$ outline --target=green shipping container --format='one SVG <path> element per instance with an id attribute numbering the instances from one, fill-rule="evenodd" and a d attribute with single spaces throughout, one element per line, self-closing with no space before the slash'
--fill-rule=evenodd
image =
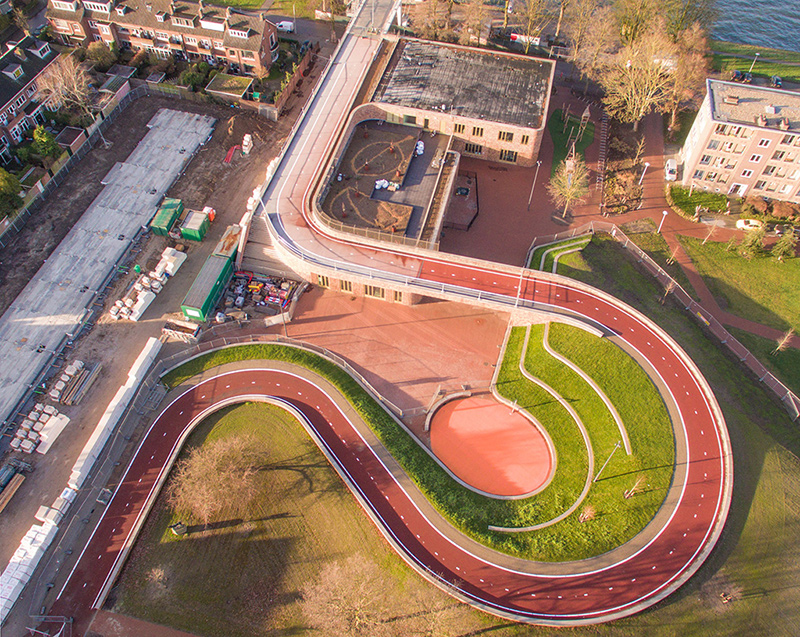
<path id="1" fill-rule="evenodd" d="M 180 229 L 181 238 L 196 241 L 202 241 L 209 227 L 210 223 L 207 214 L 197 211 L 190 211 L 187 215 Z"/>
<path id="2" fill-rule="evenodd" d="M 150 227 L 153 233 L 160 236 L 167 236 L 175 222 L 183 211 L 183 205 L 181 200 L 175 199 L 165 198 L 156 214 L 150 224 Z"/>
<path id="3" fill-rule="evenodd" d="M 208 320 L 233 274 L 233 264 L 229 258 L 218 255 L 210 255 L 206 261 L 187 294 L 181 306 L 181 310 L 186 319 L 195 321 L 204 322 Z"/>

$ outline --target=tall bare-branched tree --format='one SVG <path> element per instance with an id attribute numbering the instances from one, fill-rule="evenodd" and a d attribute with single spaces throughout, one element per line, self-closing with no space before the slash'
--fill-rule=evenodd
<path id="1" fill-rule="evenodd" d="M 549 195 L 556 205 L 563 206 L 562 217 L 566 217 L 568 210 L 573 203 L 582 203 L 589 192 L 589 170 L 580 155 L 576 155 L 571 164 L 569 160 L 563 161 L 552 177 L 547 187 Z"/>
<path id="2" fill-rule="evenodd" d="M 521 28 L 522 32 L 525 37 L 525 54 L 529 52 L 531 45 L 533 39 L 541 36 L 545 28 L 553 20 L 553 8 L 550 0 L 519 0 L 517 12 L 517 16 L 521 24 Z"/>
<path id="3" fill-rule="evenodd" d="M 574 66 L 586 79 L 585 93 L 588 89 L 589 80 L 598 80 L 599 72 L 615 45 L 615 23 L 612 9 L 601 0 L 572 0 L 567 8 L 566 19 L 568 37 L 571 43 L 570 52 L 570 60 Z"/>
<path id="4" fill-rule="evenodd" d="M 71 55 L 62 55 L 44 70 L 37 80 L 38 90 L 44 101 L 48 102 L 54 108 L 74 109 L 94 120 L 94 115 L 92 111 L 92 98 L 89 77 L 84 67 Z M 108 145 L 102 133 L 98 127 L 99 132 L 104 144 Z"/>
<path id="5" fill-rule="evenodd" d="M 603 70 L 600 80 L 606 94 L 603 101 L 609 114 L 620 121 L 634 124 L 634 131 L 638 131 L 639 122 L 651 111 L 663 109 L 670 87 L 670 67 L 674 62 L 676 50 L 661 28 L 655 26 L 617 54 L 614 64 Z"/>
<path id="6" fill-rule="evenodd" d="M 323 567 L 318 581 L 305 587 L 302 592 L 304 614 L 309 624 L 326 634 L 344 637 L 368 636 L 373 637 L 388 635 L 388 627 L 385 623 L 388 603 L 383 575 L 375 563 L 358 556 L 353 556 L 341 562 L 336 562 Z"/>
<path id="7" fill-rule="evenodd" d="M 210 442 L 192 450 L 186 458 L 177 463 L 168 492 L 168 500 L 173 510 L 183 516 L 206 525 L 219 516 L 240 517 L 247 512 L 259 490 L 258 471 L 264 460 L 264 455 L 251 436 L 239 436 Z"/>
<path id="8" fill-rule="evenodd" d="M 714 22 L 717 15 L 716 0 L 664 0 L 661 8 L 666 20 L 666 29 L 673 42 L 678 42 L 680 34 L 689 29 L 695 24 L 699 25 L 706 31 Z"/>
<path id="9" fill-rule="evenodd" d="M 619 31 L 619 39 L 623 45 L 628 46 L 632 45 L 650 30 L 660 9 L 656 0 L 614 0 L 614 11 L 617 19 Z"/>
<path id="10" fill-rule="evenodd" d="M 678 34 L 678 38 L 674 51 L 674 56 L 669 72 L 669 80 L 665 96 L 664 111 L 670 116 L 669 131 L 675 130 L 677 124 L 677 119 L 680 112 L 689 108 L 697 106 L 703 95 L 708 68 L 706 54 L 708 47 L 705 31 L 698 22 Z"/>

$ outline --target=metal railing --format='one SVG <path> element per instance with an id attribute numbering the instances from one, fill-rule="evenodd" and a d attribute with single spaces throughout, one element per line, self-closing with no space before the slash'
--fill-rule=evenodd
<path id="1" fill-rule="evenodd" d="M 800 416 L 800 398 L 771 372 L 708 311 L 699 303 L 672 277 L 664 269 L 633 241 L 616 225 L 609 222 L 595 221 L 577 228 L 552 235 L 536 238 L 532 244 L 526 259 L 527 264 L 536 246 L 570 238 L 581 234 L 602 232 L 608 234 L 635 256 L 637 260 L 658 282 L 664 289 L 666 294 L 671 294 L 683 307 L 708 328 L 711 333 L 747 368 L 768 388 L 779 398 L 794 421 Z"/>

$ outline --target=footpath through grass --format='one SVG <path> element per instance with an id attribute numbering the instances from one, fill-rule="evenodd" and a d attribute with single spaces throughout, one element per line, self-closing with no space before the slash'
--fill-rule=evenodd
<path id="1" fill-rule="evenodd" d="M 648 218 L 646 225 L 639 221 L 635 227 L 631 224 L 623 225 L 622 229 L 632 242 L 644 251 L 663 269 L 690 295 L 697 299 L 696 293 L 683 270 L 677 262 L 672 259 L 672 254 L 668 244 L 661 234 L 655 232 L 655 225 Z"/>
<path id="2" fill-rule="evenodd" d="M 655 508 L 646 505 L 646 498 L 625 500 L 630 512 L 604 524 L 582 524 L 578 522 L 579 511 L 557 524 L 536 532 L 511 534 L 488 531 L 488 526 L 513 527 L 531 526 L 554 518 L 575 502 L 583 487 L 587 475 L 588 459 L 580 432 L 565 409 L 545 392 L 522 377 L 518 367 L 525 333 L 518 328 L 511 334 L 498 380 L 498 390 L 521 407 L 530 411 L 548 430 L 558 452 L 558 464 L 555 477 L 549 486 L 539 494 L 523 500 L 500 500 L 484 497 L 462 487 L 434 462 L 425 450 L 408 434 L 347 374 L 336 365 L 312 353 L 286 346 L 263 344 L 232 347 L 203 355 L 166 375 L 163 380 L 171 387 L 206 369 L 236 360 L 275 359 L 300 364 L 324 376 L 341 391 L 434 506 L 457 527 L 478 541 L 503 552 L 543 561 L 561 561 L 581 559 L 603 553 L 627 541 L 640 529 L 645 518 L 654 514 Z M 622 489 L 617 489 L 618 500 L 622 500 Z M 654 466 L 646 461 L 644 467 Z"/>
<path id="3" fill-rule="evenodd" d="M 604 289 L 644 312 L 674 337 L 696 363 L 712 387 L 725 416 L 732 443 L 735 476 L 731 512 L 719 546 L 699 574 L 665 604 L 642 615 L 616 622 L 598 634 L 672 636 L 679 625 L 681 633 L 702 636 L 793 634 L 800 622 L 796 583 L 800 575 L 800 548 L 796 540 L 800 532 L 800 431 L 776 400 L 745 374 L 741 368 L 686 312 L 669 302 L 661 305 L 661 287 L 632 263 L 628 253 L 611 238 L 596 236 L 583 252 L 565 256 L 559 264 L 559 272 Z M 734 601 L 722 605 L 719 595 L 724 592 L 735 595 Z"/>
<path id="4" fill-rule="evenodd" d="M 747 260 L 735 250 L 727 251 L 725 243 L 709 241 L 703 246 L 701 240 L 681 236 L 680 241 L 713 294 L 723 308 L 735 315 L 782 330 L 794 329 L 796 333 L 800 333 L 800 259 L 794 258 L 780 262 L 767 254 Z"/>
<path id="5" fill-rule="evenodd" d="M 726 74 L 723 79 L 728 80 L 732 71 L 736 69 L 742 72 L 748 72 L 753 61 L 756 53 L 761 53 L 753 68 L 752 75 L 768 79 L 773 75 L 780 75 L 785 81 L 800 82 L 800 53 L 788 51 L 727 42 L 712 39 L 709 46 L 714 52 L 712 60 L 712 69 Z M 781 62 L 788 62 L 794 64 L 781 64 Z"/>

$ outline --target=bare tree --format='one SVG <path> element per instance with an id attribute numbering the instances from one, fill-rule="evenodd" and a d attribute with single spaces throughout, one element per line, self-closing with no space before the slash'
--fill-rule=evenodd
<path id="1" fill-rule="evenodd" d="M 15 7 L 12 11 L 12 21 L 23 32 L 25 36 L 29 36 L 31 34 L 28 17 L 25 12 L 21 7 Z"/>
<path id="2" fill-rule="evenodd" d="M 785 351 L 790 345 L 792 339 L 794 335 L 794 329 L 792 328 L 785 333 L 777 342 L 776 347 L 772 350 L 771 354 L 776 355 L 781 352 Z"/>
<path id="3" fill-rule="evenodd" d="M 303 607 L 304 614 L 309 624 L 326 634 L 344 637 L 389 635 L 385 621 L 388 614 L 388 601 L 386 593 L 385 577 L 375 563 L 356 555 L 341 562 L 330 563 L 321 569 L 319 581 L 307 586 L 302 590 Z"/>
<path id="4" fill-rule="evenodd" d="M 638 131 L 638 125 L 642 118 L 652 110 L 663 108 L 670 85 L 669 61 L 674 57 L 674 47 L 659 27 L 655 27 L 632 44 L 622 49 L 611 66 L 604 70 L 600 80 L 606 94 L 603 101 L 610 115 L 625 123 L 633 123 L 634 131 Z"/>
<path id="5" fill-rule="evenodd" d="M 484 4 L 484 0 L 469 0 L 466 6 L 463 24 L 461 32 L 459 36 L 459 43 L 465 45 L 470 45 L 474 37 L 476 46 L 480 46 L 482 33 L 486 16 L 486 10 Z"/>
<path id="6" fill-rule="evenodd" d="M 571 204 L 583 202 L 589 191 L 589 171 L 584 161 L 579 155 L 572 160 L 564 160 L 551 179 L 547 187 L 550 196 L 556 205 L 563 206 L 562 216 L 565 217 Z"/>
<path id="7" fill-rule="evenodd" d="M 677 119 L 680 112 L 697 105 L 704 93 L 705 84 L 708 68 L 707 57 L 708 45 L 704 30 L 698 22 L 679 34 L 669 75 L 664 104 L 664 109 L 670 116 L 669 131 L 674 130 L 677 126 Z"/>
<path id="8" fill-rule="evenodd" d="M 177 464 L 168 491 L 168 502 L 175 512 L 206 525 L 218 516 L 240 517 L 246 514 L 258 492 L 257 472 L 265 457 L 251 436 L 239 436 L 214 441 L 193 449 L 188 456 Z"/>
<path id="9" fill-rule="evenodd" d="M 556 24 L 556 28 L 554 34 L 554 40 L 558 40 L 561 30 L 561 28 L 566 9 L 569 5 L 571 0 L 558 0 L 558 16 Z"/>
<path id="10" fill-rule="evenodd" d="M 437 40 L 439 35 L 440 26 L 439 9 L 439 4 L 438 0 L 428 0 L 425 9 L 424 22 L 422 27 L 423 35 L 427 38 L 433 40 Z"/>
<path id="11" fill-rule="evenodd" d="M 674 42 L 678 42 L 680 35 L 693 25 L 698 24 L 706 28 L 714 23 L 717 15 L 716 0 L 664 0 L 661 6 L 666 20 L 667 31 Z"/>
<path id="12" fill-rule="evenodd" d="M 615 44 L 614 38 L 615 28 L 614 18 L 610 7 L 604 5 L 602 0 L 572 0 L 568 7 L 566 19 L 568 34 L 572 44 L 570 51 L 570 60 L 586 79 L 585 93 L 588 89 L 589 80 L 598 80 L 599 71 L 612 51 Z"/>
<path id="13" fill-rule="evenodd" d="M 525 37 L 525 53 L 527 54 L 534 38 L 540 37 L 545 28 L 552 20 L 553 16 L 553 12 L 550 0 L 523 0 L 519 2 L 519 9 L 517 13 L 522 25 L 522 30 Z"/>
<path id="14" fill-rule="evenodd" d="M 468 617 L 469 610 L 468 606 L 438 592 L 425 582 L 421 580 L 417 585 L 413 586 L 410 595 L 419 611 L 402 623 L 399 634 L 404 635 L 412 635 L 420 637 L 450 637 L 456 634 L 462 634 L 458 628 Z"/>
<path id="15" fill-rule="evenodd" d="M 91 108 L 92 98 L 88 73 L 82 65 L 71 55 L 62 55 L 53 62 L 37 79 L 37 84 L 40 94 L 45 102 L 56 108 L 74 109 L 84 114 L 94 121 L 94 115 Z M 99 127 L 98 131 L 105 145 L 109 146 Z"/>
<path id="16" fill-rule="evenodd" d="M 614 0 L 614 11 L 618 22 L 620 41 L 628 47 L 636 42 L 653 27 L 653 22 L 658 14 L 659 8 L 656 0 Z"/>

